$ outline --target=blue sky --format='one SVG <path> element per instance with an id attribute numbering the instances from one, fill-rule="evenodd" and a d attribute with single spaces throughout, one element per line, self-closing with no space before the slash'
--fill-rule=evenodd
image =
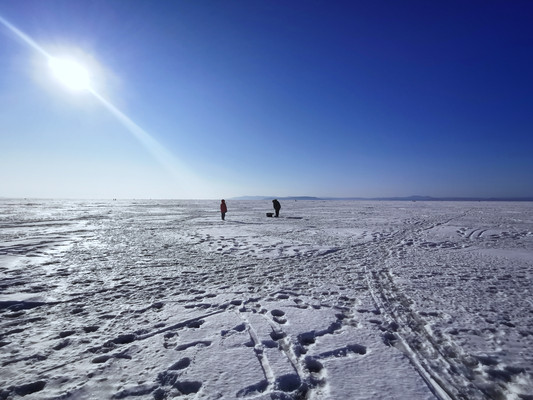
<path id="1" fill-rule="evenodd" d="M 247 195 L 360 197 L 421 195 L 440 196 L 533 196 L 533 1 L 212 1 L 64 0 L 1 0 L 0 5 L 0 129 L 0 197 L 134 198 L 217 198 Z M 92 91 L 71 92 L 51 76 L 46 57 L 6 26 L 6 22 L 31 38 L 48 55 L 74 57 L 90 71 Z"/>

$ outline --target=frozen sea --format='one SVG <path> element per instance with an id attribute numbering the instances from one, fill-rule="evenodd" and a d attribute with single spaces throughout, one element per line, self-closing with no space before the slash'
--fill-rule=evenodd
<path id="1" fill-rule="evenodd" d="M 533 203 L 505 202 L 375 202 L 353 201 L 283 201 L 280 218 L 267 218 L 265 212 L 271 212 L 271 201 L 228 201 L 227 221 L 221 221 L 217 201 L 102 201 L 16 200 L 0 199 L 0 399 L 292 399 L 502 399 L 533 400 Z"/>

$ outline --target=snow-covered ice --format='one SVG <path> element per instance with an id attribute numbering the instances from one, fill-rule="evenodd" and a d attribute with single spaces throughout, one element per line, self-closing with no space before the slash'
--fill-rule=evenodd
<path id="1" fill-rule="evenodd" d="M 229 201 L 226 221 L 219 220 L 218 201 L 37 201 L 0 199 L 0 399 L 357 399 L 533 399 L 533 203 L 460 202 L 284 201 L 280 218 L 266 218 L 271 206 L 268 201 Z"/>

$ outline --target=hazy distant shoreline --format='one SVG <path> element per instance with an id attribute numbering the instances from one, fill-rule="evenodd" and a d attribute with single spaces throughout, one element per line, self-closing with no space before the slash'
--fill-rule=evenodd
<path id="1" fill-rule="evenodd" d="M 533 202 L 533 197 L 442 197 L 420 196 L 394 197 L 325 197 L 303 196 L 239 196 L 227 198 L 231 200 L 239 200 L 256 201 L 276 199 L 287 201 L 288 200 L 326 201 L 410 201 L 414 202 L 419 201 L 434 201 L 457 202 L 463 201 L 468 202 L 474 201 L 479 202 Z M 93 201 L 118 200 L 116 201 L 133 200 L 161 200 L 170 201 L 174 200 L 179 201 L 186 200 L 203 201 L 211 201 L 216 199 L 191 199 L 167 198 L 163 199 L 157 198 L 64 198 L 16 197 L 4 197 L 0 196 L 0 200 L 72 200 Z"/>
<path id="2" fill-rule="evenodd" d="M 442 197 L 420 196 L 396 197 L 376 197 L 372 198 L 358 197 L 323 197 L 301 196 L 289 196 L 285 197 L 267 196 L 241 196 L 232 198 L 232 200 L 264 200 L 276 198 L 283 200 L 343 200 L 366 201 L 526 201 L 524 202 L 533 201 L 533 197 L 492 197 L 488 198 L 482 197 Z"/>

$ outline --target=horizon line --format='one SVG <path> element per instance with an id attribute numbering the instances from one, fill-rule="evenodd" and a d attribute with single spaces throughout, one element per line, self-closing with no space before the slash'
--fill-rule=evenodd
<path id="1" fill-rule="evenodd" d="M 410 196 L 381 196 L 371 197 L 349 196 L 345 197 L 325 196 L 243 196 L 224 197 L 225 199 L 243 201 L 257 201 L 274 199 L 289 200 L 301 200 L 314 201 L 318 200 L 327 201 L 343 200 L 348 201 L 527 201 L 533 201 L 533 196 L 509 196 L 505 197 L 501 196 L 444 196 L 440 197 L 429 196 L 414 195 Z M 0 200 L 69 200 L 92 201 L 144 201 L 148 200 L 185 201 L 208 201 L 219 200 L 219 198 L 200 198 L 154 197 L 61 197 L 20 197 L 0 196 Z"/>

